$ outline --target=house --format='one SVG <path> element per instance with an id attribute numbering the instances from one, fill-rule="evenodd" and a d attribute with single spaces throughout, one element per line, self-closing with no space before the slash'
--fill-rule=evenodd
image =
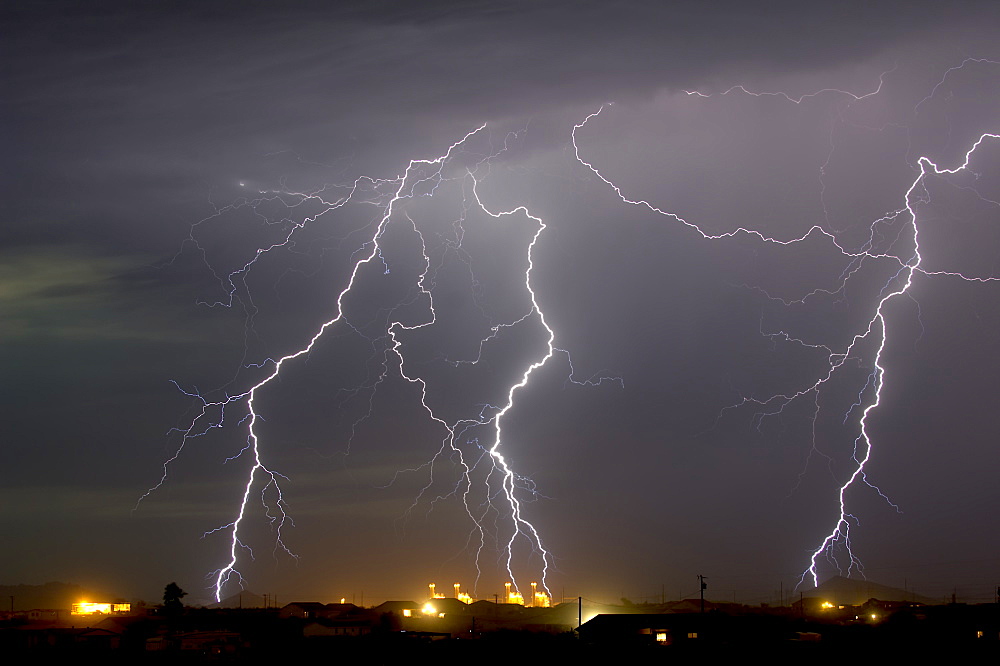
<path id="1" fill-rule="evenodd" d="M 358 619 L 339 619 L 335 620 L 321 619 L 307 623 L 303 628 L 303 637 L 308 638 L 357 637 L 370 634 L 378 624 L 378 620 L 371 618 L 360 618 Z"/>
<path id="2" fill-rule="evenodd" d="M 326 605 L 318 602 L 295 602 L 284 605 L 279 611 L 279 617 L 284 618 L 296 617 L 302 619 L 314 619 L 320 617 L 324 617 L 326 612 Z"/>
<path id="3" fill-rule="evenodd" d="M 693 614 L 670 613 L 666 614 L 599 614 L 579 627 L 579 636 L 584 642 L 596 645 L 638 646 L 643 645 L 669 645 L 698 642 L 719 642 L 722 634 L 720 618 L 726 617 L 709 614 Z"/>

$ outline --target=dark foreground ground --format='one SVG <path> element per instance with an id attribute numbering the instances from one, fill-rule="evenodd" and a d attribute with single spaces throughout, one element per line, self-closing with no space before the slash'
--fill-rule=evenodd
<path id="1" fill-rule="evenodd" d="M 856 663 L 859 659 L 886 657 L 924 663 L 933 658 L 962 663 L 1000 663 L 1000 606 L 992 605 L 925 608 L 898 612 L 878 622 L 824 622 L 785 615 L 677 614 L 601 614 L 577 631 L 556 633 L 516 630 L 458 634 L 400 631 L 387 615 L 360 636 L 309 636 L 319 624 L 263 611 L 190 611 L 179 617 L 136 617 L 82 626 L 50 623 L 0 622 L 0 663 L 37 663 L 162 664 L 185 663 L 197 664 L 316 663 L 348 660 L 366 664 L 447 663 L 508 664 L 543 659 L 585 664 L 656 663 L 675 660 L 744 661 L 754 656 L 806 663 Z M 339 625 L 327 623 L 328 630 Z"/>

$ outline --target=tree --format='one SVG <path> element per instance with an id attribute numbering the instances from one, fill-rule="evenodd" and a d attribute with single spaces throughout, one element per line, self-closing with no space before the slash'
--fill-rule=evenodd
<path id="1" fill-rule="evenodd" d="M 181 601 L 182 597 L 188 595 L 174 581 L 164 587 L 163 602 L 164 613 L 168 615 L 173 615 L 180 614 L 183 609 L 183 605 Z"/>

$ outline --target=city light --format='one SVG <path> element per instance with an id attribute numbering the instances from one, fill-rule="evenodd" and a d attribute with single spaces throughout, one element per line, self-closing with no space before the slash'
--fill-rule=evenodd
<path id="1" fill-rule="evenodd" d="M 72 604 L 71 611 L 71 615 L 90 615 L 101 614 L 124 613 L 130 612 L 130 603 L 91 602 L 83 601 Z"/>

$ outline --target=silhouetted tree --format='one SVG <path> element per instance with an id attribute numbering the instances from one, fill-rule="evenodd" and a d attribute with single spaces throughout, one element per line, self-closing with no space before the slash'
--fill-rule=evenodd
<path id="1" fill-rule="evenodd" d="M 181 601 L 182 597 L 188 595 L 174 582 L 172 582 L 164 587 L 163 603 L 164 614 L 169 615 L 179 615 L 183 610 L 183 605 Z"/>

